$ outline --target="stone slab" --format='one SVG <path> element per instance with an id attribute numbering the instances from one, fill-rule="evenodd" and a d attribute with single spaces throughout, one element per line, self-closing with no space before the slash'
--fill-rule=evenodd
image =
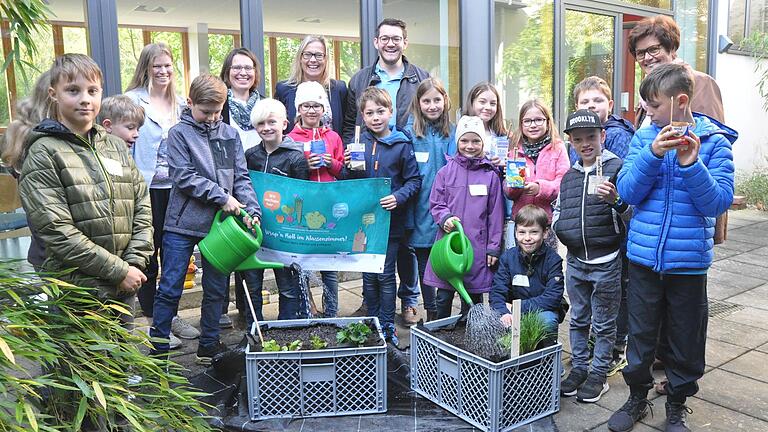
<path id="1" fill-rule="evenodd" d="M 705 362 L 707 366 L 713 368 L 718 367 L 740 356 L 750 349 L 721 341 L 713 338 L 708 338 L 706 344 Z"/>
<path id="2" fill-rule="evenodd" d="M 751 307 L 746 307 L 743 309 L 721 317 L 724 320 L 743 324 L 768 331 L 768 315 L 765 310 L 758 309 Z"/>
<path id="3" fill-rule="evenodd" d="M 734 411 L 743 413 L 762 421 L 768 421 L 768 384 L 723 370 L 715 369 L 699 380 L 700 391 L 696 397 Z"/>
<path id="4" fill-rule="evenodd" d="M 720 366 L 720 368 L 734 373 L 760 381 L 764 383 L 768 384 L 768 367 L 765 365 L 768 364 L 768 354 L 756 351 L 750 351 Z"/>
<path id="5" fill-rule="evenodd" d="M 768 342 L 768 331 L 743 324 L 719 318 L 710 318 L 708 326 L 708 338 L 714 339 L 731 344 L 751 349 L 753 349 Z"/>
<path id="6" fill-rule="evenodd" d="M 554 417 L 554 421 L 558 431 L 579 431 L 590 430 L 603 424 L 606 423 L 612 412 L 596 404 L 588 404 L 578 403 L 574 397 L 561 399 L 560 410 Z"/>
<path id="7" fill-rule="evenodd" d="M 768 266 L 768 261 L 765 256 L 756 254 L 751 251 L 749 251 L 734 255 L 729 259 L 736 261 L 761 267 L 765 267 Z"/>
<path id="8" fill-rule="evenodd" d="M 712 263 L 712 268 L 716 268 L 727 272 L 734 273 L 741 276 L 747 276 L 763 280 L 768 282 L 768 266 L 762 265 L 747 264 L 747 263 L 737 261 L 730 259 L 723 260 Z"/>
<path id="9" fill-rule="evenodd" d="M 729 298 L 728 299 L 729 302 L 768 311 L 768 284 L 767 284 L 753 288 L 744 292 Z"/>
<path id="10" fill-rule="evenodd" d="M 764 246 L 768 245 L 768 236 L 765 236 L 765 230 L 755 230 L 752 226 L 739 229 L 733 231 L 729 231 L 727 243 L 733 240 L 754 244 L 755 245 Z"/>

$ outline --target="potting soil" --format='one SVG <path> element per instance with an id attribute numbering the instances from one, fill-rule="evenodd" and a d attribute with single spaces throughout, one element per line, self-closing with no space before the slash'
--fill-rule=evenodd
<path id="1" fill-rule="evenodd" d="M 309 326 L 285 328 L 283 327 L 262 327 L 262 334 L 265 342 L 274 339 L 280 347 L 287 346 L 298 339 L 302 342 L 301 351 L 314 350 L 310 342 L 312 337 L 316 336 L 328 344 L 323 349 L 347 348 L 357 346 L 348 343 L 342 344 L 337 344 L 336 333 L 343 328 L 333 324 L 316 323 Z M 362 320 L 371 330 L 371 332 L 362 346 L 366 347 L 377 346 L 381 346 L 383 342 L 371 320 Z M 257 341 L 254 351 L 262 351 L 261 343 Z"/>

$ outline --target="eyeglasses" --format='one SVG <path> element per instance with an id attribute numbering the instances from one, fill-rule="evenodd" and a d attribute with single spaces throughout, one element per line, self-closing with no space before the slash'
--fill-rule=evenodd
<path id="1" fill-rule="evenodd" d="M 545 123 L 546 119 L 544 118 L 536 118 L 534 119 L 523 119 L 522 124 L 526 127 L 530 127 L 533 125 L 537 126 L 541 126 Z"/>
<path id="2" fill-rule="evenodd" d="M 319 104 L 304 104 L 300 105 L 300 108 L 305 111 L 313 111 L 317 112 L 322 109 L 323 109 L 323 105 Z"/>
<path id="3" fill-rule="evenodd" d="M 231 70 L 233 70 L 239 72 L 241 71 L 250 72 L 254 71 L 254 67 L 250 65 L 235 65 L 231 66 Z"/>
<path id="4" fill-rule="evenodd" d="M 646 54 L 650 55 L 652 57 L 656 57 L 660 52 L 662 48 L 662 44 L 657 44 L 649 47 L 645 49 L 635 51 L 635 58 L 639 60 L 645 58 Z"/>
<path id="5" fill-rule="evenodd" d="M 379 36 L 378 39 L 383 45 L 389 44 L 390 41 L 396 45 L 401 43 L 404 39 L 403 37 L 397 36 Z"/>
<path id="6" fill-rule="evenodd" d="M 324 60 L 325 56 L 327 56 L 323 53 L 317 52 L 303 52 L 301 57 L 305 60 L 310 60 L 313 56 L 316 60 L 320 61 Z"/>

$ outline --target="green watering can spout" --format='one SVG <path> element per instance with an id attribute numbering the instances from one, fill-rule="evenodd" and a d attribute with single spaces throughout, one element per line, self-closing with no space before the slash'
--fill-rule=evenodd
<path id="1" fill-rule="evenodd" d="M 472 246 L 469 240 L 465 234 L 462 225 L 458 222 L 454 222 L 455 230 L 447 234 L 433 245 L 429 257 L 432 268 L 434 272 L 437 276 L 450 284 L 457 291 L 464 302 L 471 306 L 473 303 L 463 284 L 463 278 L 471 269 L 474 258 L 474 254 Z"/>
<path id="2" fill-rule="evenodd" d="M 258 259 L 255 254 L 261 246 L 263 238 L 263 234 L 259 225 L 253 225 L 252 229 L 248 229 L 243 220 L 249 215 L 242 208 L 237 216 L 224 215 L 221 210 L 217 211 L 208 234 L 198 245 L 201 253 L 208 262 L 221 273 L 228 274 L 237 270 L 274 269 L 287 267 L 283 263 L 265 262 Z"/>

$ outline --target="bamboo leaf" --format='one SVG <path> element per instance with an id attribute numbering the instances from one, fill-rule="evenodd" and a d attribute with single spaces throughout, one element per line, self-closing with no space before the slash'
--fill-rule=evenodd
<path id="1" fill-rule="evenodd" d="M 38 426 L 36 417 L 32 405 L 26 402 L 24 402 L 24 410 L 31 427 L 32 427 L 33 431 L 38 431 Z"/>
<path id="2" fill-rule="evenodd" d="M 88 397 L 83 396 L 79 403 L 78 410 L 75 417 L 74 421 L 73 430 L 75 431 L 79 431 L 86 412 L 88 405 Z"/>
<path id="3" fill-rule="evenodd" d="M 133 315 L 132 313 L 122 306 L 118 304 L 111 303 L 107 306 L 117 311 L 126 315 Z"/>
<path id="4" fill-rule="evenodd" d="M 11 363 L 15 365 L 16 363 L 14 355 L 10 347 L 5 340 L 1 337 L 0 338 L 0 351 L 2 351 L 5 356 Z"/>
<path id="5" fill-rule="evenodd" d="M 92 383 L 95 394 L 96 397 L 98 401 L 102 406 L 105 410 L 107 407 L 107 403 L 102 389 L 100 385 L 97 381 L 93 381 Z"/>

